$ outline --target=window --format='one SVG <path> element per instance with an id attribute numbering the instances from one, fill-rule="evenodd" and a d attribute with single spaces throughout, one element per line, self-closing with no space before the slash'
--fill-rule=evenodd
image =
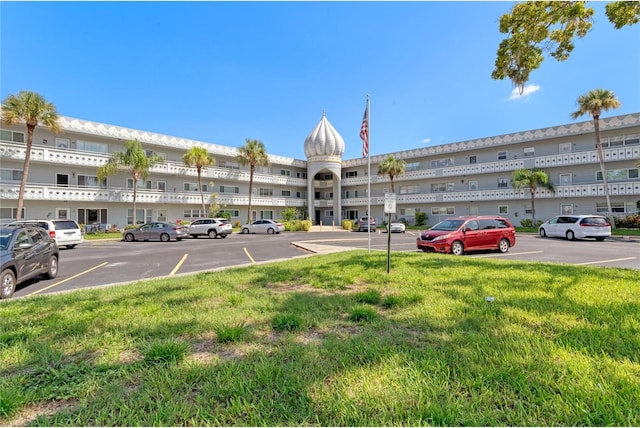
<path id="1" fill-rule="evenodd" d="M 478 181 L 469 181 L 469 190 L 472 191 L 477 191 L 478 189 Z"/>
<path id="2" fill-rule="evenodd" d="M 507 158 L 507 151 L 499 151 L 497 155 L 497 159 L 500 160 L 506 160 Z"/>
<path id="3" fill-rule="evenodd" d="M 561 204 L 560 211 L 561 211 L 561 215 L 569 215 L 573 214 L 573 208 L 574 210 L 573 204 Z"/>
<path id="4" fill-rule="evenodd" d="M 508 188 L 509 180 L 508 178 L 498 178 L 497 180 L 498 188 Z"/>
<path id="5" fill-rule="evenodd" d="M 20 181 L 22 180 L 23 172 L 22 170 L 0 169 L 0 180 L 3 181 Z"/>
<path id="6" fill-rule="evenodd" d="M 108 146 L 107 144 L 78 140 L 76 143 L 77 150 L 92 152 L 103 153 L 108 153 Z"/>
<path id="7" fill-rule="evenodd" d="M 346 210 L 345 212 L 344 210 L 343 217 L 345 219 L 354 220 L 358 218 L 358 211 L 356 210 Z"/>
<path id="8" fill-rule="evenodd" d="M 263 196 L 272 197 L 273 195 L 273 189 L 269 189 L 261 188 L 259 190 L 259 196 Z"/>
<path id="9" fill-rule="evenodd" d="M 407 172 L 412 171 L 416 171 L 420 169 L 420 163 L 418 162 L 408 162 L 410 163 L 406 163 L 406 165 L 405 169 Z"/>
<path id="10" fill-rule="evenodd" d="M 101 183 L 102 187 L 106 187 L 106 178 L 99 184 L 97 176 L 78 175 L 77 179 L 77 183 L 79 187 L 100 187 Z"/>
<path id="11" fill-rule="evenodd" d="M 236 169 L 236 170 L 240 169 L 239 165 L 237 162 L 233 162 L 221 160 L 218 164 L 219 167 L 221 168 Z"/>
<path id="12" fill-rule="evenodd" d="M 400 211 L 400 215 L 403 216 L 415 216 L 416 210 L 415 208 L 401 208 Z"/>
<path id="13" fill-rule="evenodd" d="M 229 186 L 222 186 L 221 184 L 220 189 L 220 193 L 235 193 L 235 194 L 239 193 L 239 187 Z"/>
<path id="14" fill-rule="evenodd" d="M 0 207 L 0 219 L 15 219 L 17 216 L 17 208 L 4 207 Z M 25 219 L 25 211 L 23 207 L 22 211 L 22 215 L 21 218 Z"/>
<path id="15" fill-rule="evenodd" d="M 624 142 L 624 137 L 622 136 L 618 136 L 616 137 L 610 137 L 609 140 L 609 147 L 618 147 L 623 146 Z"/>
<path id="16" fill-rule="evenodd" d="M 83 208 L 78 208 L 78 223 L 85 224 L 97 224 L 107 223 L 107 209 Z M 61 215 L 61 209 L 58 212 L 58 218 L 62 218 Z M 131 214 L 131 208 L 128 211 L 128 217 L 130 218 Z M 130 219 L 129 224 L 131 224 Z"/>
<path id="17" fill-rule="evenodd" d="M 507 205 L 501 205 L 499 206 L 498 207 L 498 214 L 501 215 L 508 215 L 509 210 Z"/>
<path id="18" fill-rule="evenodd" d="M 559 177 L 559 181 L 560 185 L 571 185 L 572 183 L 572 174 L 568 173 L 566 174 L 560 174 Z"/>
<path id="19" fill-rule="evenodd" d="M 280 175 L 286 176 L 289 177 L 291 176 L 291 171 L 289 170 L 280 170 Z"/>
<path id="20" fill-rule="evenodd" d="M 441 159 L 431 160 L 431 166 L 432 168 L 436 168 L 450 166 L 454 165 L 454 159 L 452 158 L 445 158 Z"/>
<path id="21" fill-rule="evenodd" d="M 60 138 L 56 138 L 56 142 L 55 143 L 57 148 L 61 148 L 66 149 L 70 147 L 70 140 L 68 139 Z"/>
<path id="22" fill-rule="evenodd" d="M 299 198 L 306 198 L 307 194 L 308 193 L 304 192 L 297 191 L 296 193 L 296 197 Z"/>
<path id="23" fill-rule="evenodd" d="M 477 156 L 474 155 L 469 157 L 469 164 L 476 164 L 477 162 Z"/>
<path id="24" fill-rule="evenodd" d="M 357 177 L 357 171 L 347 171 L 345 172 L 345 176 L 346 178 L 353 177 Z"/>
<path id="25" fill-rule="evenodd" d="M 220 212 L 225 214 L 229 214 L 232 218 L 236 218 L 239 217 L 239 210 L 231 210 L 225 209 L 227 210 L 221 210 Z"/>
<path id="26" fill-rule="evenodd" d="M 324 217 L 333 217 L 333 211 L 331 210 L 325 210 L 324 213 Z"/>
<path id="27" fill-rule="evenodd" d="M 273 211 L 269 210 L 267 211 L 260 211 L 260 218 L 263 219 L 273 219 Z"/>
<path id="28" fill-rule="evenodd" d="M 166 190 L 166 181 L 158 181 L 157 184 L 157 189 L 160 191 L 165 192 Z"/>
<path id="29" fill-rule="evenodd" d="M 305 172 L 297 172 L 296 175 L 297 178 L 301 178 L 306 179 L 307 177 L 307 173 Z"/>
<path id="30" fill-rule="evenodd" d="M 572 152 L 572 143 L 568 142 L 570 143 L 563 143 L 559 144 L 559 154 L 567 154 Z"/>
<path id="31" fill-rule="evenodd" d="M 400 186 L 399 191 L 400 194 L 413 194 L 420 193 L 420 186 L 418 185 L 413 185 L 409 186 Z"/>
<path id="32" fill-rule="evenodd" d="M 291 191 L 289 190 L 282 190 L 281 195 L 284 197 L 290 197 L 291 195 Z"/>
<path id="33" fill-rule="evenodd" d="M 138 180 L 137 185 L 137 189 L 148 190 L 146 189 L 151 189 L 151 181 L 147 180 L 147 181 L 142 180 Z M 128 177 L 127 182 L 127 188 L 129 189 L 133 189 L 133 179 Z"/>
<path id="34" fill-rule="evenodd" d="M 431 192 L 434 193 L 452 191 L 454 190 L 454 183 L 434 183 L 432 184 L 431 185 Z"/>
<path id="35" fill-rule="evenodd" d="M 625 212 L 625 207 L 623 202 L 611 202 L 611 208 L 612 212 L 617 213 L 621 213 Z M 608 211 L 607 204 L 605 203 L 596 203 L 596 212 L 599 213 L 607 213 Z"/>
<path id="36" fill-rule="evenodd" d="M 630 169 L 608 170 L 606 172 L 608 181 L 618 181 L 630 179 L 637 179 L 638 177 L 639 169 L 635 168 Z M 596 181 L 603 181 L 601 171 L 596 171 Z"/>
<path id="37" fill-rule="evenodd" d="M 329 200 L 333 199 L 333 192 L 325 192 L 324 194 L 324 198 L 325 200 Z"/>
<path id="38" fill-rule="evenodd" d="M 431 214 L 434 215 L 451 215 L 455 214 L 455 210 L 454 207 L 432 207 L 431 210 Z"/>
<path id="39" fill-rule="evenodd" d="M 205 213 L 200 209 L 196 208 L 192 209 L 185 209 L 183 213 L 183 217 L 186 218 L 198 218 L 205 217 Z"/>
<path id="40" fill-rule="evenodd" d="M 640 144 L 640 134 L 635 134 L 633 135 L 629 135 L 625 137 L 625 145 L 635 145 Z"/>
<path id="41" fill-rule="evenodd" d="M 528 148 L 524 148 L 524 157 L 534 157 L 535 155 L 535 149 L 534 147 L 530 147 Z"/>
<path id="42" fill-rule="evenodd" d="M 196 183 L 184 183 L 184 191 L 193 192 L 195 192 L 199 191 L 198 188 L 198 184 Z M 204 192 L 208 192 L 208 185 L 203 183 L 202 187 L 202 191 Z M 152 187 L 148 187 L 149 189 Z"/>
<path id="43" fill-rule="evenodd" d="M 21 132 L 16 132 L 8 130 L 0 130 L 0 139 L 4 141 L 17 142 L 24 143 L 25 139 L 25 134 Z"/>

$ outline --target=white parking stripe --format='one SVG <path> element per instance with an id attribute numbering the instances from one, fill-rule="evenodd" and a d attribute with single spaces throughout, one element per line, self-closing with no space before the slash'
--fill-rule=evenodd
<path id="1" fill-rule="evenodd" d="M 583 265 L 598 264 L 615 262 L 633 260 L 637 258 L 635 257 L 629 257 L 627 258 L 613 259 L 597 261 L 581 263 L 577 263 L 576 265 Z"/>
<path id="2" fill-rule="evenodd" d="M 34 295 L 51 288 L 59 285 L 63 283 L 76 278 L 82 275 L 90 272 L 107 264 L 109 262 L 105 262 L 101 264 L 70 277 L 44 288 L 36 291 L 30 294 L 30 295 Z"/>

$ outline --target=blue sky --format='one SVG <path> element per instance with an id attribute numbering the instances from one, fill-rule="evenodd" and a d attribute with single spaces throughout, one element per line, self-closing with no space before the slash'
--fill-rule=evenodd
<path id="1" fill-rule="evenodd" d="M 304 141 L 324 113 L 346 142 L 345 159 L 360 158 L 362 143 L 358 136 L 368 93 L 371 97 L 371 151 L 373 155 L 492 136 L 586 120 L 570 118 L 579 96 L 597 87 L 614 91 L 623 106 L 602 116 L 640 112 L 640 24 L 615 31 L 604 15 L 605 2 L 588 3 L 596 9 L 593 31 L 579 41 L 567 62 L 546 59 L 540 69 L 533 72 L 525 96 L 515 98 L 511 82 L 491 80 L 497 47 L 503 37 L 498 30 L 499 15 L 509 12 L 512 2 L 4 2 L 0 2 L 0 97 L 26 90 L 36 91 L 55 104 L 61 115 L 235 147 L 243 145 L 247 137 L 264 141 L 268 153 L 305 160 Z"/>

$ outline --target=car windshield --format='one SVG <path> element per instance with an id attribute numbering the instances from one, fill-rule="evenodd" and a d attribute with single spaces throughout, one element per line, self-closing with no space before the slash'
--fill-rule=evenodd
<path id="1" fill-rule="evenodd" d="M 464 222 L 464 220 L 446 220 L 437 224 L 430 229 L 432 230 L 436 230 L 453 231 L 458 229 Z"/>
<path id="2" fill-rule="evenodd" d="M 55 228 L 58 230 L 78 229 L 78 225 L 73 221 L 54 221 Z"/>
<path id="3" fill-rule="evenodd" d="M 588 217 L 583 219 L 581 223 L 586 225 L 599 226 L 605 226 L 607 223 L 606 219 L 601 217 Z"/>

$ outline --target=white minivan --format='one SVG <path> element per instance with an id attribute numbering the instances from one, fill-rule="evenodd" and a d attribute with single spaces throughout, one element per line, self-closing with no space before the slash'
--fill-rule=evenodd
<path id="1" fill-rule="evenodd" d="M 542 237 L 558 237 L 570 240 L 588 238 L 593 238 L 598 241 L 602 241 L 611 236 L 611 226 L 608 220 L 604 216 L 596 215 L 561 215 L 550 219 L 539 226 L 539 235 Z"/>
<path id="2" fill-rule="evenodd" d="M 53 220 L 21 220 L 12 222 L 11 224 L 32 224 L 41 227 L 47 231 L 50 237 L 54 239 L 59 247 L 65 247 L 72 250 L 77 245 L 83 243 L 84 240 L 82 232 L 80 227 L 76 221 L 67 219 L 55 219 Z"/>

